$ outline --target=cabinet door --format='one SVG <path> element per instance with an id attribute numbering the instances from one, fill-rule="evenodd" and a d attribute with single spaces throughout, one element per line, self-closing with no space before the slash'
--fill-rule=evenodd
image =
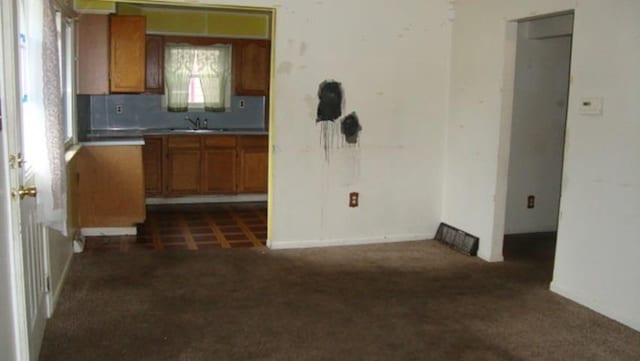
<path id="1" fill-rule="evenodd" d="M 110 91 L 115 93 L 119 92 L 128 93 L 140 93 L 145 91 L 145 65 L 146 61 L 145 56 L 145 40 L 146 22 L 144 16 L 110 16 Z"/>
<path id="2" fill-rule="evenodd" d="M 199 149 L 189 150 L 191 149 L 181 149 L 179 150 L 168 150 L 167 159 L 167 193 L 171 195 L 175 195 L 196 194 L 200 193 L 201 173 L 201 154 Z"/>
<path id="3" fill-rule="evenodd" d="M 140 146 L 88 146 L 82 148 L 77 165 L 79 179 L 78 184 L 79 197 L 78 202 L 78 223 L 80 227 L 128 227 L 145 220 L 145 206 L 142 151 Z"/>
<path id="4" fill-rule="evenodd" d="M 268 153 L 266 147 L 244 147 L 239 150 L 240 167 L 239 165 L 240 172 L 239 193 L 266 193 L 268 187 L 267 183 L 268 173 Z"/>
<path id="5" fill-rule="evenodd" d="M 234 89 L 236 95 L 249 95 L 264 96 L 268 95 L 270 76 L 270 42 L 265 40 L 239 40 L 234 43 Z"/>
<path id="6" fill-rule="evenodd" d="M 203 152 L 203 193 L 220 193 L 231 194 L 236 192 L 236 177 L 237 169 L 236 167 L 237 153 L 235 149 L 205 149 Z"/>
<path id="7" fill-rule="evenodd" d="M 108 16 L 104 15 L 83 14 L 79 14 L 76 31 L 77 37 L 77 94 L 100 95 L 109 93 L 109 25 Z"/>
<path id="8" fill-rule="evenodd" d="M 165 184 L 168 195 L 179 195 L 196 194 L 200 193 L 202 173 L 201 168 L 201 152 L 200 145 L 201 141 L 199 136 L 169 136 L 167 139 L 167 156 Z"/>
<path id="9" fill-rule="evenodd" d="M 146 85 L 146 92 L 149 93 L 164 94 L 164 88 L 163 78 L 164 68 L 164 40 L 163 36 L 153 35 L 146 35 L 146 65 L 145 69 L 146 75 L 145 81 Z"/>
<path id="10" fill-rule="evenodd" d="M 145 192 L 147 196 L 159 195 L 163 193 L 162 170 L 163 150 L 162 143 L 162 137 L 145 137 L 145 143 L 143 147 L 143 163 L 145 186 Z"/>

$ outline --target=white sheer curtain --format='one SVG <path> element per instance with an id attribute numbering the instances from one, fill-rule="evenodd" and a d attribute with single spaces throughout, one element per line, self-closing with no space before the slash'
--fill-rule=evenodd
<path id="1" fill-rule="evenodd" d="M 195 55 L 192 46 L 181 44 L 174 44 L 166 43 L 165 48 L 164 74 L 166 85 L 167 109 L 171 112 L 184 112 L 188 111 L 188 104 L 189 96 L 188 89 L 194 62 Z"/>
<path id="2" fill-rule="evenodd" d="M 231 45 L 196 46 L 185 44 L 175 44 L 167 43 L 165 47 L 165 74 L 167 105 L 168 111 L 177 112 L 187 112 L 189 105 L 189 86 L 192 78 L 199 78 L 204 100 L 204 110 L 210 112 L 218 112 L 226 110 L 228 102 L 227 96 L 230 81 L 231 65 Z"/>
<path id="3" fill-rule="evenodd" d="M 219 112 L 226 110 L 226 95 L 230 72 L 231 47 L 228 45 L 217 45 L 209 47 L 199 47 L 195 48 L 195 64 L 193 76 L 197 76 L 200 80 L 204 98 L 204 111 Z"/>
<path id="4" fill-rule="evenodd" d="M 33 176 L 38 192 L 36 197 L 39 221 L 66 234 L 67 201 L 66 188 L 66 165 L 64 155 L 64 137 L 62 113 L 62 97 L 60 79 L 59 51 L 55 15 L 52 1 L 32 0 L 22 0 L 21 32 L 20 37 L 22 98 L 23 104 L 23 140 L 25 157 L 27 162 L 27 178 Z"/>

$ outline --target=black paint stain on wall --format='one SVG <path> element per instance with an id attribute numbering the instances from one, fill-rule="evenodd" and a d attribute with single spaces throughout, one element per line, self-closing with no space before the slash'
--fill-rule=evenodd
<path id="1" fill-rule="evenodd" d="M 346 116 L 338 122 L 336 122 L 342 115 L 344 107 L 344 94 L 341 83 L 333 80 L 325 80 L 320 84 L 318 92 L 319 103 L 317 109 L 316 123 L 321 127 L 320 141 L 324 149 L 325 159 L 329 161 L 332 148 L 342 148 L 345 143 L 352 145 L 357 145 L 359 140 L 359 135 L 362 128 L 357 114 L 353 112 Z"/>
<path id="2" fill-rule="evenodd" d="M 340 83 L 332 80 L 328 80 L 321 83 L 319 89 L 318 94 L 319 102 L 317 110 L 317 117 L 316 122 L 329 121 L 334 121 L 342 115 L 343 99 L 344 99 L 342 87 Z"/>
<path id="3" fill-rule="evenodd" d="M 359 132 L 362 130 L 362 126 L 360 125 L 359 120 L 356 113 L 352 112 L 343 119 L 341 123 L 341 132 L 344 136 L 347 143 L 350 144 L 357 144 Z"/>

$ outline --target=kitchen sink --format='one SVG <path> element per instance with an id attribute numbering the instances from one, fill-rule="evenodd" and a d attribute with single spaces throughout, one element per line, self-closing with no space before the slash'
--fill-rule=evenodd
<path id="1" fill-rule="evenodd" d="M 198 133 L 217 133 L 224 132 L 227 130 L 223 129 L 194 129 L 174 128 L 170 128 L 167 130 L 171 133 L 185 134 Z"/>

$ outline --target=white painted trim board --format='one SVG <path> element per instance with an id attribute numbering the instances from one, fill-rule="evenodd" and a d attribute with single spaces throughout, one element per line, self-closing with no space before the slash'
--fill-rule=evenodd
<path id="1" fill-rule="evenodd" d="M 156 197 L 158 198 L 146 198 L 145 203 L 148 205 L 182 204 L 212 203 L 222 203 L 245 202 L 262 202 L 267 201 L 267 194 L 242 194 L 240 195 L 221 195 L 199 196 L 170 197 L 164 198 Z"/>
<path id="2" fill-rule="evenodd" d="M 137 227 L 97 227 L 95 228 L 81 228 L 81 236 L 108 236 L 129 235 L 137 235 Z"/>
<path id="3" fill-rule="evenodd" d="M 406 242 L 424 240 L 429 240 L 433 239 L 433 233 L 427 234 L 404 234 L 362 238 L 342 239 L 309 240 L 299 241 L 289 241 L 275 242 L 271 240 L 267 240 L 267 246 L 273 250 L 286 249 L 315 248 L 323 247 L 340 246 L 365 245 Z"/>
<path id="4" fill-rule="evenodd" d="M 60 295 L 67 278 L 74 252 L 71 252 L 66 262 L 62 274 L 61 272 L 60 280 L 56 288 L 53 292 L 49 313 L 49 319 L 54 314 Z"/>

